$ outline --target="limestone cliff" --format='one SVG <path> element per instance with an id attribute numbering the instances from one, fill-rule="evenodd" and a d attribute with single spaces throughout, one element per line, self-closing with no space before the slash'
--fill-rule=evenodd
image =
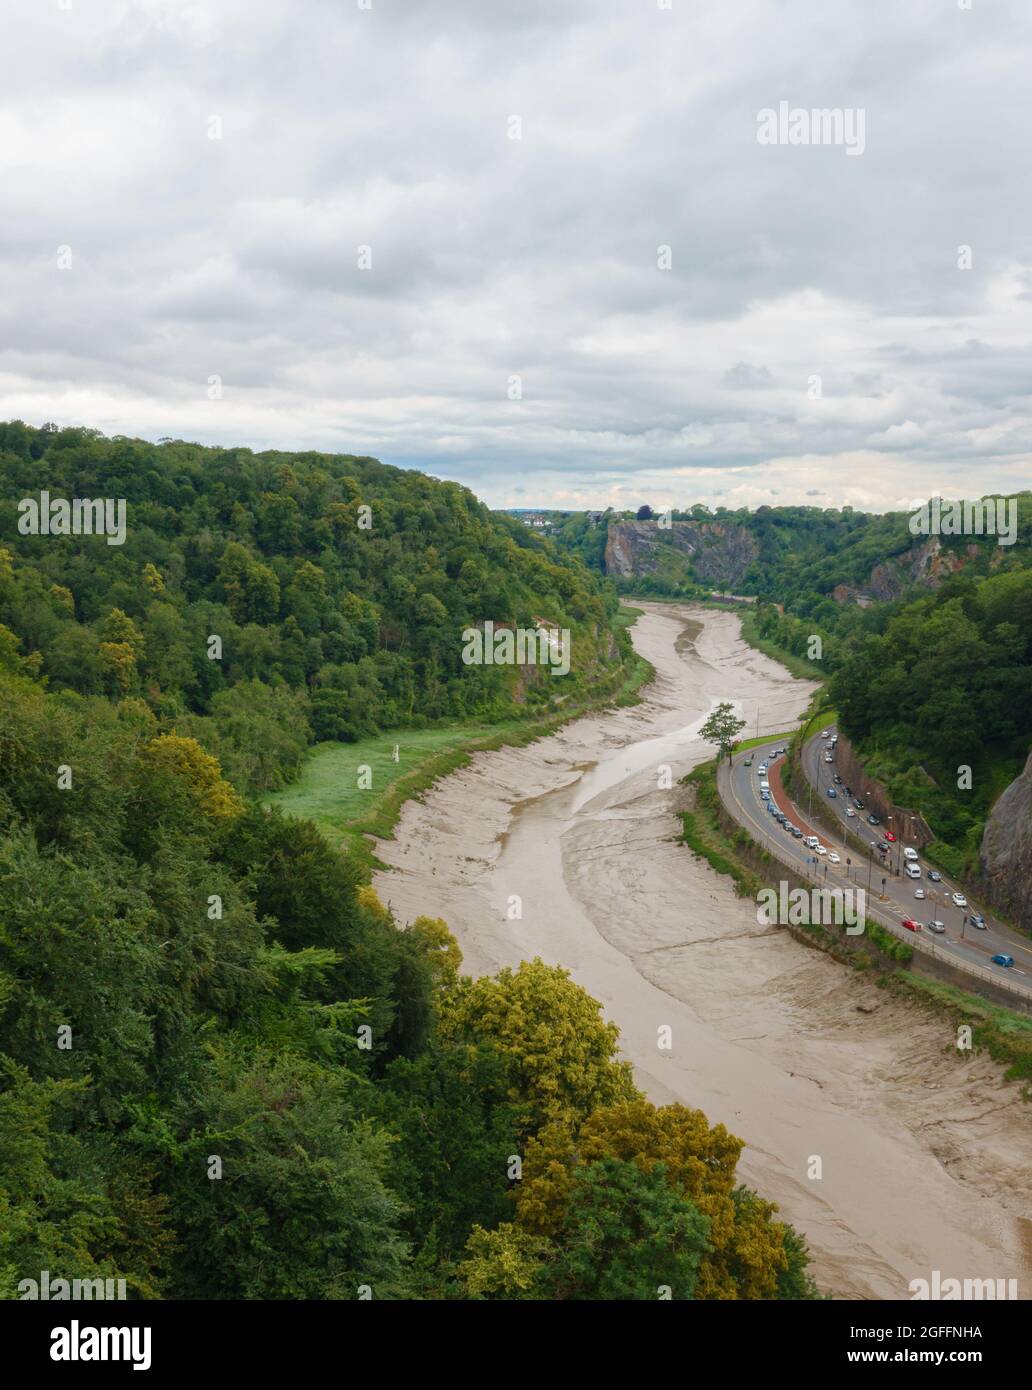
<path id="1" fill-rule="evenodd" d="M 668 528 L 648 521 L 624 521 L 610 524 L 605 554 L 605 570 L 608 575 L 627 579 L 660 574 L 670 577 L 690 578 L 732 589 L 740 584 L 759 551 L 753 536 L 743 527 L 715 522 L 674 521 Z"/>
<path id="2" fill-rule="evenodd" d="M 986 883 L 987 895 L 995 906 L 1024 929 L 1032 932 L 1032 753 L 1023 771 L 998 798 L 987 821 L 981 845 L 981 861 Z"/>

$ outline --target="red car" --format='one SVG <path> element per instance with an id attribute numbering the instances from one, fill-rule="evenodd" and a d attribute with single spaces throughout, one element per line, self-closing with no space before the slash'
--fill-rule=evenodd
<path id="1" fill-rule="evenodd" d="M 920 923 L 912 919 L 904 918 L 902 922 L 903 927 L 914 932 L 920 931 L 922 927 Z"/>
<path id="2" fill-rule="evenodd" d="M 884 838 L 888 841 L 895 842 L 898 838 L 891 832 L 887 830 L 884 834 Z"/>

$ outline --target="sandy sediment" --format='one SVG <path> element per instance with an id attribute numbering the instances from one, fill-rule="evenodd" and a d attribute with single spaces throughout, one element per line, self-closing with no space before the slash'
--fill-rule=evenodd
<path id="1" fill-rule="evenodd" d="M 673 841 L 680 777 L 713 752 L 696 731 L 718 700 L 734 700 L 750 735 L 791 727 L 813 689 L 741 641 L 735 614 L 647 604 L 631 635 L 659 674 L 639 706 L 585 718 L 533 746 L 484 753 L 404 809 L 394 840 L 378 844 L 377 854 L 392 867 L 374 885 L 402 921 L 426 913 L 445 917 L 463 949 L 465 971 L 481 975 L 535 956 L 566 966 L 620 1027 L 622 1051 L 634 1064 L 638 1084 L 657 1104 L 674 1100 L 700 1108 L 747 1141 L 739 1171 L 807 1236 L 819 1282 L 838 1298 L 907 1298 L 911 1278 L 1017 1278 L 1020 1298 L 1032 1291 L 1032 1119 L 998 1066 L 982 1056 L 956 1061 L 949 1024 L 884 994 L 872 982 L 756 920 L 755 904 L 736 898 L 725 880 Z M 660 1028 L 672 1029 L 672 1048 L 659 1048 Z M 512 897 L 520 898 L 522 918 L 510 920 Z"/>

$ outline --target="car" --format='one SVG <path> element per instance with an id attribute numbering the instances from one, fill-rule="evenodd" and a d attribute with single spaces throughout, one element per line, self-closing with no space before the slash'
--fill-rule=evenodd
<path id="1" fill-rule="evenodd" d="M 929 869 L 927 875 L 929 880 L 936 883 L 941 881 L 941 873 L 933 869 Z"/>
<path id="2" fill-rule="evenodd" d="M 802 830 L 792 824 L 791 828 L 791 832 L 794 838 L 798 839 L 802 838 L 803 834 Z"/>
<path id="3" fill-rule="evenodd" d="M 835 773 L 833 780 L 837 786 L 843 786 L 843 780 L 841 776 Z"/>
<path id="4" fill-rule="evenodd" d="M 854 798 L 854 805 L 857 810 L 861 810 L 865 809 L 865 804 L 862 799 L 858 798 Z"/>
<path id="5" fill-rule="evenodd" d="M 987 930 L 987 925 L 983 916 L 978 913 L 972 913 L 970 919 L 971 923 L 976 929 L 983 930 Z"/>
<path id="6" fill-rule="evenodd" d="M 918 888 L 914 890 L 914 895 L 915 899 L 923 900 L 925 897 L 925 890 L 922 888 Z"/>
<path id="7" fill-rule="evenodd" d="M 913 919 L 909 918 L 903 918 L 902 925 L 905 929 L 916 932 L 920 931 L 922 928 L 921 924 Z"/>
<path id="8" fill-rule="evenodd" d="M 844 789 L 845 795 L 852 796 L 852 792 L 850 786 L 845 786 Z"/>
<path id="9" fill-rule="evenodd" d="M 967 899 L 963 894 L 954 892 L 952 895 L 952 900 L 955 905 L 962 908 L 967 906 Z"/>
<path id="10" fill-rule="evenodd" d="M 880 821 L 878 817 L 872 813 L 867 816 L 867 820 L 868 824 L 875 826 L 879 825 Z"/>
<path id="11" fill-rule="evenodd" d="M 920 879 L 922 876 L 922 871 L 919 865 L 908 862 L 905 866 L 905 872 L 907 877 L 911 879 Z"/>
<path id="12" fill-rule="evenodd" d="M 744 760 L 744 767 L 751 767 L 753 764 L 753 758 L 750 756 Z"/>
<path id="13" fill-rule="evenodd" d="M 830 753 L 826 753 L 824 757 L 824 762 L 830 764 L 833 760 L 832 756 Z"/>
<path id="14" fill-rule="evenodd" d="M 991 956 L 991 962 L 1006 968 L 1014 966 L 1014 957 L 1003 953 Z"/>
<path id="15" fill-rule="evenodd" d="M 765 801 L 771 801 L 771 794 L 769 790 L 762 790 L 761 788 L 760 795 L 761 799 Z"/>
<path id="16" fill-rule="evenodd" d="M 934 920 L 925 924 L 928 930 L 936 934 L 945 934 L 945 926 L 940 920 Z"/>
<path id="17" fill-rule="evenodd" d="M 819 841 L 816 835 L 810 834 L 812 835 L 807 836 L 805 842 L 808 847 L 815 848 Z"/>
<path id="18" fill-rule="evenodd" d="M 828 851 L 828 859 L 830 863 L 837 864 L 841 862 L 841 858 L 835 851 Z"/>
<path id="19" fill-rule="evenodd" d="M 768 766 L 767 762 L 762 762 L 757 769 L 757 775 L 761 777 L 766 775 L 768 771 Z"/>
<path id="20" fill-rule="evenodd" d="M 845 811 L 845 815 L 849 818 L 856 818 L 857 812 L 851 807 L 846 807 Z"/>
<path id="21" fill-rule="evenodd" d="M 825 856 L 828 852 L 826 847 L 823 844 L 819 843 L 814 848 L 816 853 L 821 856 Z"/>
<path id="22" fill-rule="evenodd" d="M 892 842 L 897 842 L 897 836 L 890 831 L 884 832 L 884 837 L 887 841 Z"/>
<path id="23" fill-rule="evenodd" d="M 834 799 L 837 798 L 837 790 L 833 787 L 829 787 L 827 790 L 827 796 Z"/>
<path id="24" fill-rule="evenodd" d="M 831 732 L 829 728 L 825 730 L 818 736 L 822 739 L 825 739 L 829 737 Z"/>
<path id="25" fill-rule="evenodd" d="M 761 780 L 759 785 L 761 794 L 765 791 L 769 792 L 769 781 L 765 779 Z"/>
<path id="26" fill-rule="evenodd" d="M 916 850 L 909 846 L 903 848 L 903 857 L 909 861 L 916 861 L 918 858 L 918 854 Z"/>

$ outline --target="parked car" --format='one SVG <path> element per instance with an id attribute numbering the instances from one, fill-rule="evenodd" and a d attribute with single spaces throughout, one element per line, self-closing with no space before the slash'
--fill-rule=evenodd
<path id="1" fill-rule="evenodd" d="M 916 932 L 920 931 L 922 928 L 921 924 L 913 919 L 909 918 L 904 918 L 901 925 L 906 929 Z"/>
<path id="2" fill-rule="evenodd" d="M 846 796 L 852 796 L 852 792 L 850 786 L 845 786 L 844 791 Z"/>
<path id="3" fill-rule="evenodd" d="M 879 825 L 880 821 L 878 817 L 872 813 L 867 816 L 867 820 L 868 824 L 875 826 Z"/>
<path id="4" fill-rule="evenodd" d="M 865 804 L 862 799 L 858 798 L 854 798 L 854 805 L 857 810 L 865 810 Z"/>
<path id="5" fill-rule="evenodd" d="M 967 906 L 967 899 L 962 893 L 953 893 L 952 900 L 955 905 L 962 908 Z"/>
<path id="6" fill-rule="evenodd" d="M 879 852 L 883 854 L 887 852 L 889 848 L 888 844 L 883 840 L 877 844 L 877 848 Z"/>
<path id="7" fill-rule="evenodd" d="M 941 921 L 933 920 L 926 924 L 928 930 L 936 934 L 945 934 L 945 926 Z"/>
<path id="8" fill-rule="evenodd" d="M 768 771 L 768 766 L 767 762 L 762 762 L 757 769 L 757 775 L 761 777 L 766 775 Z"/>
<path id="9" fill-rule="evenodd" d="M 828 859 L 830 863 L 837 864 L 841 862 L 841 858 L 838 853 L 829 850 Z"/>
<path id="10" fill-rule="evenodd" d="M 831 730 L 827 729 L 823 731 L 819 736 L 821 739 L 825 739 L 829 737 Z"/>
<path id="11" fill-rule="evenodd" d="M 837 786 L 843 786 L 843 780 L 841 776 L 835 773 L 833 780 Z"/>
<path id="12" fill-rule="evenodd" d="M 808 835 L 805 840 L 805 844 L 811 849 L 816 847 L 819 842 L 817 835 Z"/>
<path id="13" fill-rule="evenodd" d="M 826 856 L 828 852 L 826 847 L 823 844 L 819 843 L 814 848 L 816 853 L 821 856 Z"/>
<path id="14" fill-rule="evenodd" d="M 768 802 L 772 800 L 771 794 L 769 790 L 761 789 L 760 794 L 761 799 Z"/>
<path id="15" fill-rule="evenodd" d="M 894 833 L 890 831 L 884 832 L 884 837 L 887 841 L 892 842 L 897 842 L 897 837 Z"/>
<path id="16" fill-rule="evenodd" d="M 941 881 L 941 873 L 938 871 L 933 869 L 929 869 L 927 875 L 930 881 L 937 883 Z"/>
<path id="17" fill-rule="evenodd" d="M 857 812 L 851 807 L 846 807 L 845 811 L 845 815 L 849 818 L 856 818 Z"/>
<path id="18" fill-rule="evenodd" d="M 915 899 L 923 900 L 925 897 L 925 890 L 922 888 L 918 888 L 914 890 L 914 895 Z"/>
<path id="19" fill-rule="evenodd" d="M 904 847 L 903 852 L 903 857 L 910 861 L 916 861 L 918 858 L 918 854 L 916 850 L 911 847 Z"/>
<path id="20" fill-rule="evenodd" d="M 834 799 L 837 798 L 837 790 L 833 787 L 829 787 L 827 790 L 827 796 Z"/>
<path id="21" fill-rule="evenodd" d="M 792 824 L 791 831 L 793 835 L 796 839 L 801 839 L 803 835 L 802 830 Z"/>
<path id="22" fill-rule="evenodd" d="M 970 919 L 973 926 L 980 930 L 987 930 L 987 925 L 983 916 L 977 913 L 972 913 Z"/>
<path id="23" fill-rule="evenodd" d="M 991 961 L 998 965 L 1008 968 L 1014 966 L 1014 958 L 1009 955 L 1000 953 L 992 956 Z"/>
<path id="24" fill-rule="evenodd" d="M 833 760 L 832 756 L 830 753 L 826 753 L 824 757 L 824 762 L 830 764 Z"/>
<path id="25" fill-rule="evenodd" d="M 769 791 L 769 781 L 765 779 L 762 779 L 759 784 L 761 793 L 764 791 Z"/>

